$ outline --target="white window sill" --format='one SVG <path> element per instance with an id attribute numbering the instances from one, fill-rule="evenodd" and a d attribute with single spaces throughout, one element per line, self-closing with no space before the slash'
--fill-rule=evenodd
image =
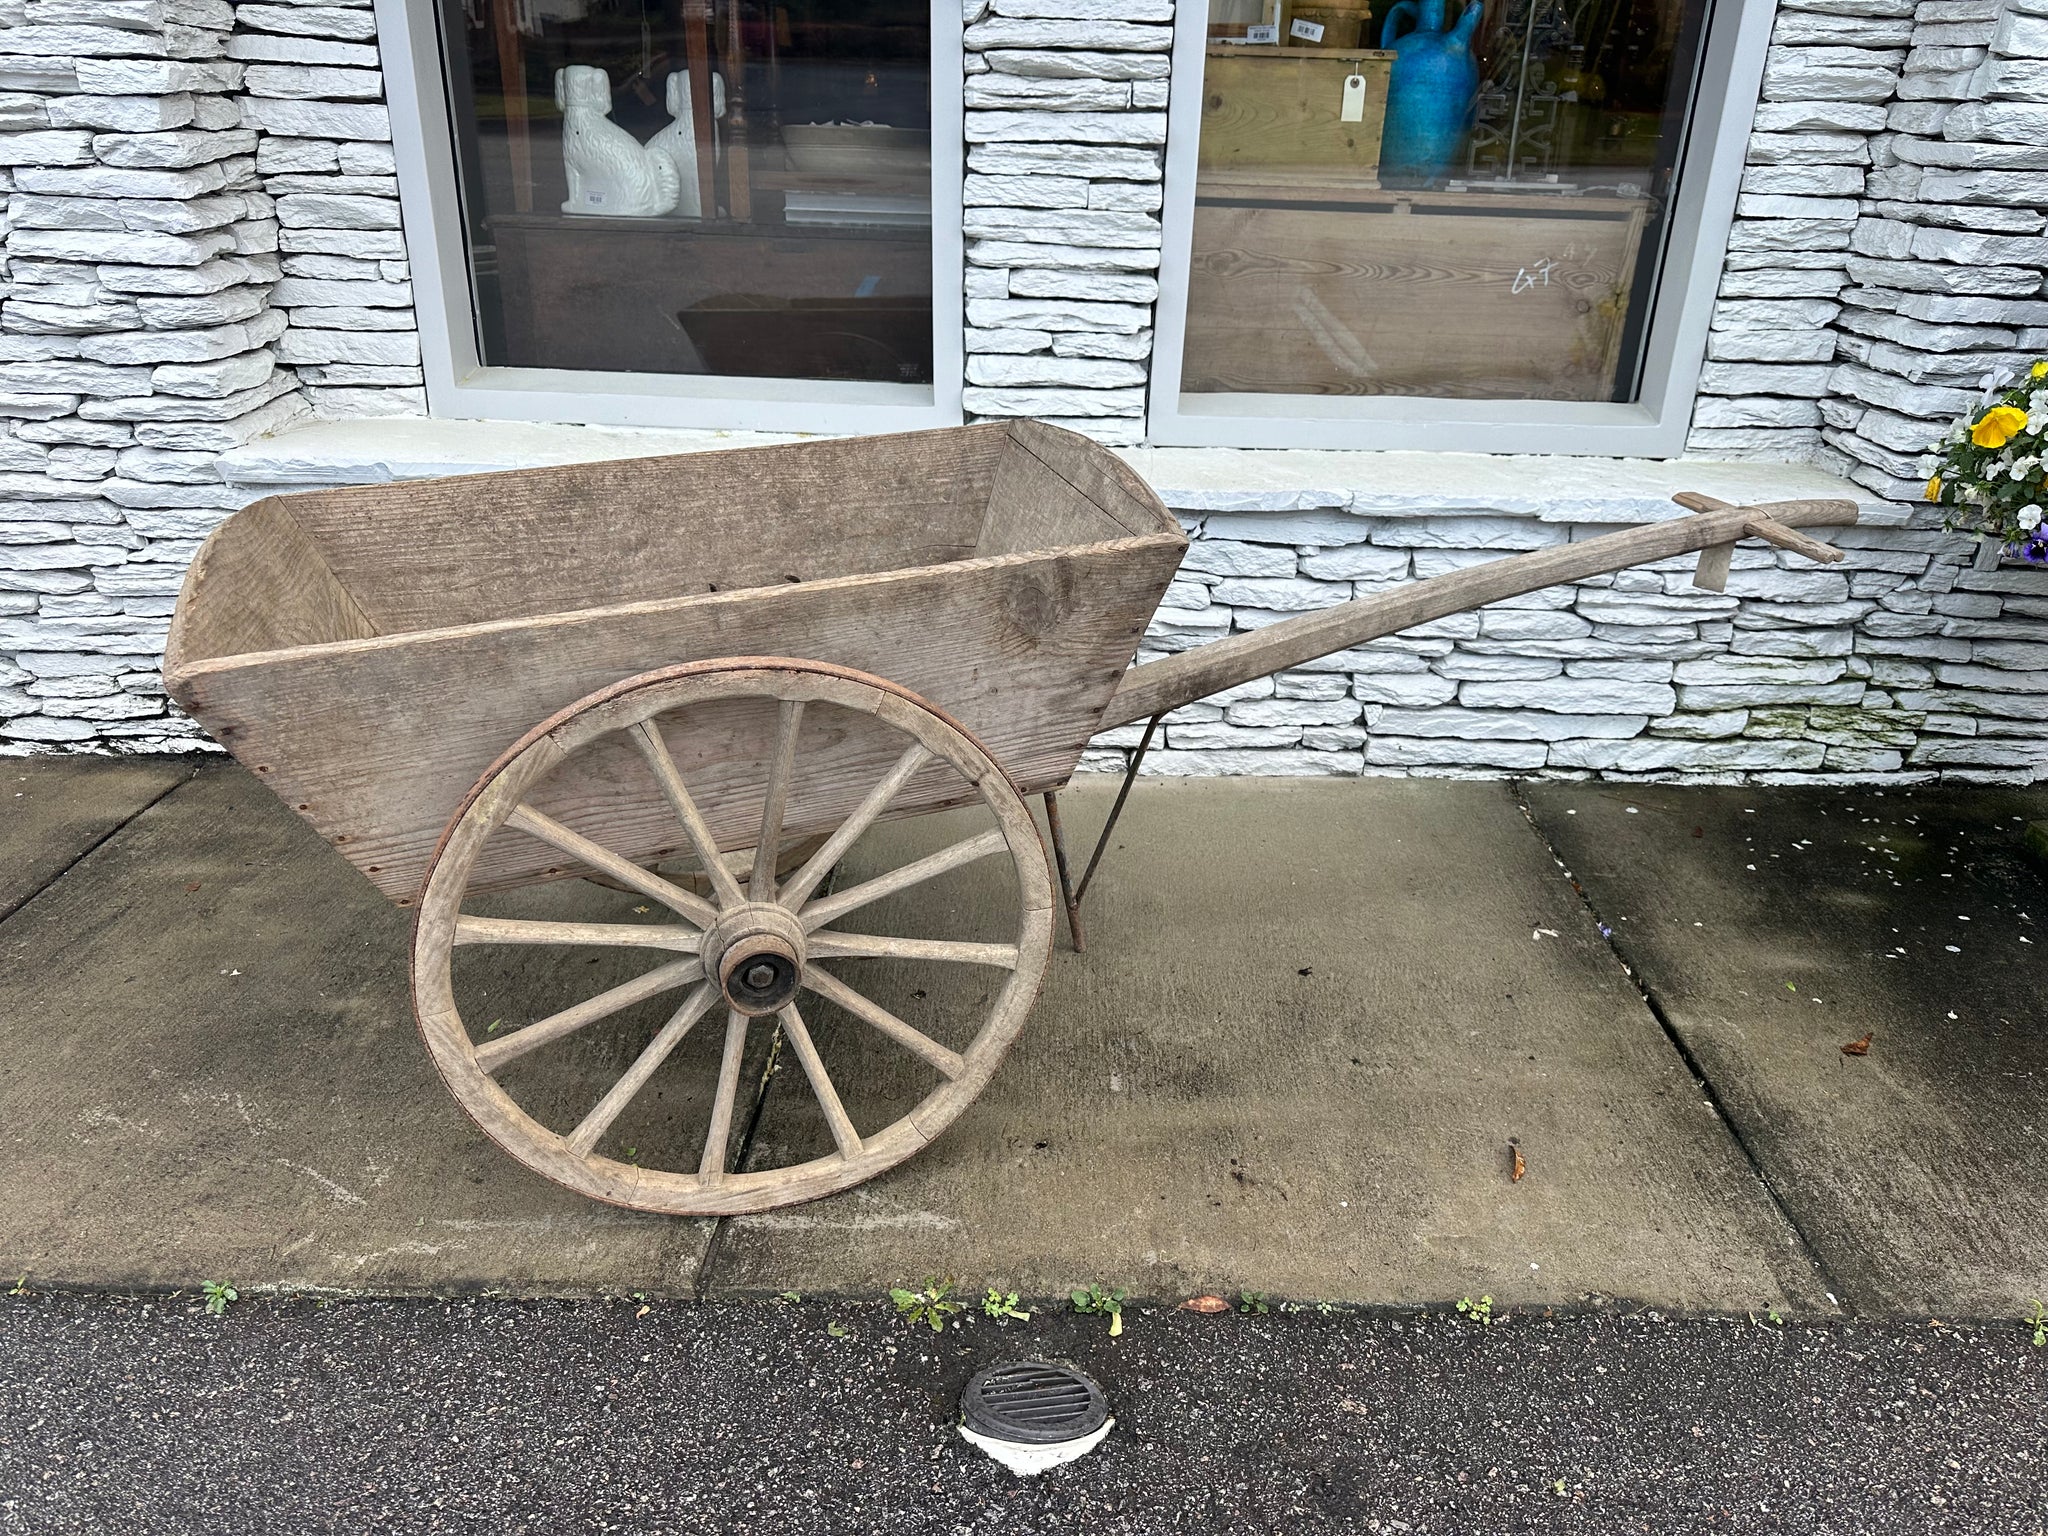
<path id="1" fill-rule="evenodd" d="M 1117 450 L 1172 508 L 1188 513 L 1338 510 L 1360 516 L 1507 515 L 1570 523 L 1631 523 L 1681 515 L 1670 499 L 1676 491 L 1699 491 L 1737 504 L 1796 498 L 1846 498 L 1857 502 L 1866 525 L 1904 525 L 1911 509 L 1875 499 L 1863 488 L 1806 465 L 1688 459 L 1660 460 L 1443 453 L 1211 448 L 1134 448 Z M 797 435 L 413 418 L 379 418 L 309 423 L 230 451 L 219 461 L 223 478 L 256 494 L 303 487 L 374 483 L 609 459 L 717 450 L 801 440 Z"/>

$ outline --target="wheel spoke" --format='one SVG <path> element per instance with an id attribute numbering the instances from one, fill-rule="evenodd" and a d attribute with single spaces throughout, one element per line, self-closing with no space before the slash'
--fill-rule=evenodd
<path id="1" fill-rule="evenodd" d="M 736 1010 L 730 1010 L 711 1118 L 699 1167 L 700 1178 L 721 1179 L 726 1172 L 731 1129 L 749 1025 L 748 1016 Z"/>
<path id="2" fill-rule="evenodd" d="M 812 958 L 875 957 L 955 962 L 1015 969 L 1018 959 L 1017 945 L 906 938 L 826 930 L 809 934 L 806 947 Z"/>
<path id="3" fill-rule="evenodd" d="M 614 853 L 529 806 L 521 805 L 508 816 L 505 824 L 537 838 L 624 885 L 663 903 L 706 928 L 716 921 L 717 909 L 709 902 Z"/>
<path id="4" fill-rule="evenodd" d="M 808 1079 L 840 1152 L 844 1156 L 855 1156 L 863 1150 L 862 1143 L 843 1106 L 796 1007 L 792 1004 L 781 1009 L 778 1016 L 788 1039 Z"/>
<path id="5" fill-rule="evenodd" d="M 650 948 L 691 953 L 698 952 L 703 938 L 700 930 L 679 925 L 624 924 L 506 919 L 459 915 L 456 922 L 454 944 L 582 945 Z"/>
<path id="6" fill-rule="evenodd" d="M 718 996 L 716 985 L 705 980 L 689 996 L 642 1051 L 632 1065 L 566 1138 L 568 1149 L 580 1157 L 587 1154 Z"/>
<path id="7" fill-rule="evenodd" d="M 688 836 L 720 905 L 738 905 L 746 899 L 730 870 L 726 866 L 709 829 L 683 781 L 656 724 L 650 718 L 633 727 L 632 734 Z"/>
<path id="8" fill-rule="evenodd" d="M 803 978 L 804 985 L 906 1047 L 933 1066 L 949 1079 L 958 1079 L 967 1068 L 961 1055 L 927 1036 L 889 1011 L 812 963 L 806 967 Z"/>
<path id="9" fill-rule="evenodd" d="M 775 878 L 787 797 L 793 773 L 796 744 L 804 709 L 803 700 L 786 700 L 779 703 L 777 740 L 765 794 L 762 820 L 750 880 L 749 898 L 758 903 L 776 899 Z"/>
<path id="10" fill-rule="evenodd" d="M 1005 835 L 999 828 L 955 844 L 919 860 L 822 899 L 802 909 L 800 916 L 807 931 L 813 930 L 866 904 L 1008 848 Z"/>
<path id="11" fill-rule="evenodd" d="M 787 910 L 797 911 L 841 856 L 881 814 L 894 797 L 931 755 L 924 746 L 913 744 L 839 828 L 792 879 L 778 899 Z"/>
<path id="12" fill-rule="evenodd" d="M 478 1067 L 492 1075 L 521 1055 L 657 994 L 703 979 L 703 965 L 700 959 L 692 957 L 668 963 L 574 1006 L 567 1008 L 503 1037 L 489 1040 L 474 1050 Z"/>

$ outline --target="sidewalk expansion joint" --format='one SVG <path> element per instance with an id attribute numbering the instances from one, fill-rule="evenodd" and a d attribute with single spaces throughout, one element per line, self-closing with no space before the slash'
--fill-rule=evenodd
<path id="1" fill-rule="evenodd" d="M 206 760 L 202 759 L 190 766 L 185 773 L 129 815 L 123 818 L 81 850 L 42 884 L 12 907 L 0 911 L 0 924 L 10 921 L 58 886 L 73 871 L 117 835 L 180 789 L 193 782 Z"/>
<path id="2" fill-rule="evenodd" d="M 1707 1070 L 1667 1012 L 1646 978 L 1622 953 L 1612 926 L 1604 922 L 1586 884 L 1575 876 L 1537 820 L 1525 794 L 1526 781 L 1516 779 L 1509 786 L 1518 810 L 1558 867 L 1567 876 L 1584 912 L 1686 1069 L 1699 1092 L 1744 1157 L 1754 1178 L 1795 1240 L 1800 1254 L 1845 1318 L 1854 1318 L 1856 1310 L 1843 1298 L 1844 1293 L 1737 1118 L 1732 1115 Z"/>
<path id="3" fill-rule="evenodd" d="M 736 1172 L 746 1170 L 766 1108 L 780 1060 L 783 1036 L 778 1022 L 774 1029 L 767 1056 L 760 1074 L 731 1165 Z M 693 1287 L 693 1299 L 700 1301 L 712 1299 L 706 1288 L 732 1217 L 714 1217 L 712 1228 L 697 1266 Z"/>

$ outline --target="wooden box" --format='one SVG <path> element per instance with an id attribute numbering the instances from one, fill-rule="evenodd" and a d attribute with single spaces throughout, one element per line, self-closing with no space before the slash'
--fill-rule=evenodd
<path id="1" fill-rule="evenodd" d="M 1389 51 L 1225 45 L 1207 49 L 1199 159 L 1204 189 L 1220 179 L 1241 180 L 1312 171 L 1330 179 L 1330 173 L 1346 173 L 1341 184 L 1348 190 L 1376 188 L 1384 113 L 1393 54 Z M 1342 120 L 1346 80 L 1355 74 L 1366 80 L 1360 120 Z"/>
<path id="2" fill-rule="evenodd" d="M 1192 392 L 1390 394 L 1595 401 L 1611 399 L 1648 202 L 1640 199 L 1427 192 L 1347 199 L 1337 185 L 1305 186 L 1298 181 L 1263 188 L 1233 187 L 1228 198 L 1197 197 L 1182 388 Z"/>
<path id="3" fill-rule="evenodd" d="M 1280 32 L 1290 48 L 1353 52 L 1372 49 L 1377 29 L 1373 13 L 1368 5 L 1344 3 L 1340 0 L 1285 0 Z M 1320 36 L 1303 35 L 1320 29 Z"/>

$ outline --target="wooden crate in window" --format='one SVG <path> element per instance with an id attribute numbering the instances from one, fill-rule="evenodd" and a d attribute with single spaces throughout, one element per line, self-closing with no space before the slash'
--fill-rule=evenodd
<path id="1" fill-rule="evenodd" d="M 1209 47 L 1204 80 L 1199 159 L 1205 189 L 1216 174 L 1235 178 L 1277 172 L 1318 171 L 1330 177 L 1344 172 L 1344 184 L 1350 191 L 1376 188 L 1388 82 L 1394 54 L 1378 50 L 1338 51 L 1291 47 L 1220 45 Z M 1346 80 L 1355 75 L 1365 82 L 1358 121 L 1343 120 Z"/>
<path id="2" fill-rule="evenodd" d="M 1555 195 L 1525 197 L 1492 193 L 1409 192 L 1346 200 L 1334 184 L 1318 190 L 1295 179 L 1260 189 L 1240 184 L 1204 191 L 1195 210 L 1183 387 L 1192 392 L 1426 395 L 1471 398 L 1610 399 L 1647 204 L 1641 199 Z"/>

